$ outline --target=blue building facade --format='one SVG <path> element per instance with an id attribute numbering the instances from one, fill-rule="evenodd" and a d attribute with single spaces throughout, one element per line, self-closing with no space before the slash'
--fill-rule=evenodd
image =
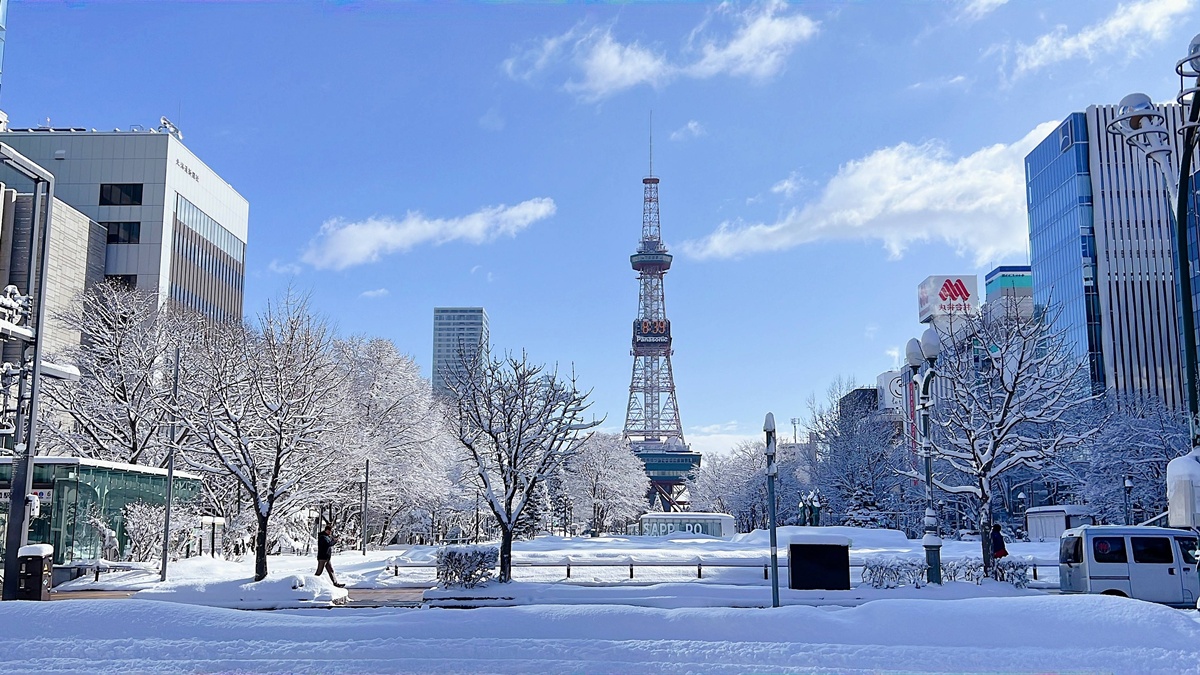
<path id="1" fill-rule="evenodd" d="M 1178 292 L 1175 271 L 1174 219 L 1162 176 L 1147 165 L 1146 157 L 1106 130 L 1118 114 L 1117 106 L 1089 106 L 1085 112 L 1072 114 L 1026 156 L 1027 201 L 1029 213 L 1030 255 L 1034 302 L 1045 309 L 1081 359 L 1085 359 L 1094 391 L 1112 390 L 1118 394 L 1157 398 L 1172 409 L 1184 407 Z M 1179 105 L 1158 105 L 1173 140 L 1182 118 Z"/>
<path id="2" fill-rule="evenodd" d="M 1039 307 L 1057 306 L 1059 327 L 1065 330 L 1068 343 L 1074 345 L 1076 358 L 1087 360 L 1093 389 L 1099 391 L 1107 387 L 1101 338 L 1101 317 L 1096 279 L 1097 261 L 1091 178 L 1088 169 L 1088 133 L 1084 113 L 1073 113 L 1051 134 L 1030 152 L 1025 161 L 1030 239 L 1030 255 L 1034 302 Z"/>

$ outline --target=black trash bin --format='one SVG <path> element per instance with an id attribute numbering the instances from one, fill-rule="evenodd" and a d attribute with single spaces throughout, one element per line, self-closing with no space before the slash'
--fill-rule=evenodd
<path id="1" fill-rule="evenodd" d="M 849 539 L 844 543 L 837 542 L 805 543 L 790 543 L 788 553 L 789 588 L 797 590 L 850 590 Z"/>
<path id="2" fill-rule="evenodd" d="M 53 548 L 46 544 L 36 544 L 22 547 L 18 552 L 18 588 L 15 599 L 22 600 L 39 600 L 48 601 L 52 586 L 53 568 Z"/>

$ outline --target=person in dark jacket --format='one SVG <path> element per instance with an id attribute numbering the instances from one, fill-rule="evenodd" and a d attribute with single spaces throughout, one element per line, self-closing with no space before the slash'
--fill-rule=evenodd
<path id="1" fill-rule="evenodd" d="M 1001 526 L 998 524 L 993 524 L 991 534 L 991 545 L 994 559 L 1000 559 L 1008 555 L 1003 536 L 1001 532 Z"/>
<path id="2" fill-rule="evenodd" d="M 317 564 L 316 576 L 320 576 L 324 570 L 328 569 L 328 575 L 335 586 L 341 588 L 346 585 L 338 582 L 335 577 L 335 573 L 330 561 L 333 547 L 337 540 L 332 534 L 331 526 L 326 525 L 323 531 L 318 535 L 317 544 Z"/>

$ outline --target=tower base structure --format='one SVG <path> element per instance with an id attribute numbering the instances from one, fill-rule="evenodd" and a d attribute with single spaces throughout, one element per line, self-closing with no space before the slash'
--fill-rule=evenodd
<path id="1" fill-rule="evenodd" d="M 635 443 L 632 446 L 633 452 L 643 463 L 651 484 L 648 494 L 648 503 L 652 506 L 658 504 L 664 512 L 679 512 L 688 510 L 690 500 L 687 490 L 687 481 L 698 472 L 701 462 L 701 453 L 689 451 L 686 447 L 674 446 L 656 442 Z"/>

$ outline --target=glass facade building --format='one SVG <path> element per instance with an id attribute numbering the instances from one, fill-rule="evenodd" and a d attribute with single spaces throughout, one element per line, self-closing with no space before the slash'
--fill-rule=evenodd
<path id="1" fill-rule="evenodd" d="M 1051 134 L 1034 148 L 1025 159 L 1030 245 L 1031 272 L 1035 306 L 1057 305 L 1059 326 L 1066 331 L 1067 342 L 1075 347 L 1075 358 L 1087 360 L 1093 389 L 1103 390 L 1106 384 L 1101 339 L 1099 299 L 1095 275 L 1097 265 L 1091 180 L 1088 170 L 1088 137 L 1086 119 L 1084 113 L 1073 113 Z"/>
<path id="2" fill-rule="evenodd" d="M 432 383 L 434 392 L 446 392 L 446 373 L 457 364 L 460 348 L 475 350 L 486 349 L 489 341 L 488 315 L 483 307 L 438 307 L 434 309 L 433 340 Z"/>
<path id="3" fill-rule="evenodd" d="M 1156 397 L 1172 408 L 1184 405 L 1180 368 L 1181 360 L 1173 258 L 1174 244 L 1170 207 L 1160 176 L 1146 165 L 1145 158 L 1105 129 L 1116 113 L 1116 106 L 1090 106 L 1085 112 L 1072 114 L 1026 156 L 1025 164 L 1034 304 L 1047 309 L 1076 351 L 1076 356 L 1087 361 L 1093 389 Z M 1160 106 L 1173 139 L 1182 117 L 1178 105 Z"/>
<path id="4" fill-rule="evenodd" d="M 121 552 L 125 552 L 129 542 L 125 531 L 123 510 L 126 505 L 139 502 L 157 505 L 165 504 L 167 473 L 162 469 L 76 458 L 56 457 L 37 457 L 34 465 L 33 488 L 41 501 L 40 515 L 31 521 L 29 542 L 51 544 L 54 548 L 54 564 L 63 564 L 100 558 L 104 537 L 101 526 L 115 531 Z M 196 498 L 201 492 L 201 477 L 175 471 L 173 503 L 182 503 Z M 11 482 L 12 458 L 0 458 L 0 501 L 7 502 Z M 7 527 L 7 509 L 0 513 L 0 532 Z M 4 544 L 0 540 L 0 554 Z"/>

